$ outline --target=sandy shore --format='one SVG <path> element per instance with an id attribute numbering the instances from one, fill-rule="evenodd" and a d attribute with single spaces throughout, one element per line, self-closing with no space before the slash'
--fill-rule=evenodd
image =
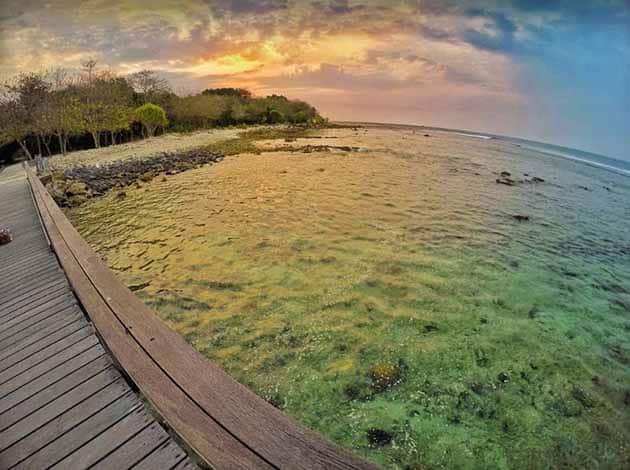
<path id="1" fill-rule="evenodd" d="M 50 165 L 55 168 L 66 168 L 80 164 L 103 164 L 129 158 L 141 158 L 154 155 L 161 152 L 170 152 L 181 151 L 201 147 L 237 137 L 245 129 L 239 128 L 226 128 L 206 130 L 190 133 L 170 133 L 160 136 L 97 149 L 84 150 L 70 153 L 66 155 L 56 155 L 51 158 Z"/>

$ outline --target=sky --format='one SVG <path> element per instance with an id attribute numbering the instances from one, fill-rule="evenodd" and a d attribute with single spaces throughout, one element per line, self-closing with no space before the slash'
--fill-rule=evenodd
<path id="1" fill-rule="evenodd" d="M 234 86 L 247 88 L 259 95 L 277 93 L 310 102 L 332 120 L 352 120 L 415 124 L 464 129 L 522 137 L 582 149 L 630 161 L 630 0 L 467 0 L 149 0 L 0 0 L 0 79 L 21 72 L 55 67 L 76 68 L 86 59 L 95 58 L 101 66 L 125 74 L 153 68 L 171 81 L 176 92 L 191 93 L 212 87 Z"/>

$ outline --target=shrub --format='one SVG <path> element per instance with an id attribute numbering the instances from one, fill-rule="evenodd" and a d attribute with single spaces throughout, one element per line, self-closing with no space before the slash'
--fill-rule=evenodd
<path id="1" fill-rule="evenodd" d="M 169 123 L 164 109 L 152 103 L 148 103 L 136 108 L 135 113 L 136 118 L 143 126 L 148 136 L 154 136 L 156 131 L 160 126 L 164 127 Z"/>
<path id="2" fill-rule="evenodd" d="M 280 111 L 273 109 L 268 113 L 268 117 L 267 119 L 269 124 L 276 124 L 285 122 L 285 117 Z"/>

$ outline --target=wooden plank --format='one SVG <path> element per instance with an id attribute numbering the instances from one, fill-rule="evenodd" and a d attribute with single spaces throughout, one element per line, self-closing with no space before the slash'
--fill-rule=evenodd
<path id="1" fill-rule="evenodd" d="M 62 342 L 76 335 L 80 335 L 82 330 L 84 332 L 81 336 L 86 336 L 94 333 L 93 328 L 86 322 L 74 322 L 66 327 L 46 336 L 39 341 L 11 354 L 0 360 L 0 376 L 11 368 L 19 366 L 29 368 L 29 362 L 35 357 L 41 358 L 54 354 L 54 348 Z"/>
<path id="2" fill-rule="evenodd" d="M 186 454 L 172 440 L 168 440 L 136 464 L 132 466 L 133 470 L 154 470 L 157 468 L 171 469 L 172 468 L 181 462 L 187 460 Z"/>
<path id="3" fill-rule="evenodd" d="M 170 470 L 195 470 L 195 467 L 187 460 L 183 460 L 176 465 Z"/>
<path id="4" fill-rule="evenodd" d="M 0 451 L 4 450 L 17 442 L 38 428 L 49 422 L 109 385 L 116 381 L 122 381 L 119 373 L 110 368 L 103 371 L 66 393 L 4 430 L 0 435 Z"/>
<path id="5" fill-rule="evenodd" d="M 40 284 L 34 283 L 24 288 L 19 291 L 15 291 L 15 296 L 6 298 L 0 305 L 0 318 L 4 318 L 11 313 L 11 309 L 20 306 L 27 305 L 40 298 L 57 289 L 61 286 L 69 287 L 69 286 L 64 276 L 60 276 Z"/>
<path id="6" fill-rule="evenodd" d="M 148 426 L 151 422 L 150 416 L 140 408 L 131 413 L 89 442 L 50 468 L 61 470 L 90 467 L 106 456 L 130 438 Z"/>
<path id="7" fill-rule="evenodd" d="M 8 306 L 2 310 L 3 314 L 0 319 L 4 327 L 8 321 L 13 320 L 20 315 L 29 312 L 43 303 L 56 297 L 64 293 L 70 294 L 70 289 L 64 278 L 63 279 L 49 281 L 47 286 L 36 292 L 29 298 L 28 293 L 23 299 Z"/>
<path id="8" fill-rule="evenodd" d="M 93 330 L 88 324 L 37 352 L 11 365 L 8 365 L 5 370 L 0 371 L 0 385 L 1 385 L 35 367 L 49 359 L 56 356 L 61 352 L 88 337 L 94 334 Z"/>
<path id="9" fill-rule="evenodd" d="M 68 293 L 63 293 L 62 295 L 39 305 L 31 310 L 23 312 L 25 317 L 11 319 L 4 323 L 0 332 L 0 341 L 4 340 L 25 329 L 56 313 L 61 310 L 74 306 L 76 303 L 72 295 Z"/>
<path id="10" fill-rule="evenodd" d="M 24 272 L 2 284 L 3 292 L 2 296 L 8 297 L 15 289 L 19 289 L 24 283 L 33 279 L 41 280 L 53 278 L 59 276 L 61 272 L 58 265 L 54 262 L 49 265 L 39 265 L 35 268 L 33 268 Z"/>
<path id="11" fill-rule="evenodd" d="M 37 263 L 43 263 L 54 260 L 54 252 L 50 250 L 50 248 L 41 244 L 42 240 L 34 240 L 27 245 L 22 247 L 18 246 L 12 246 L 16 243 L 15 239 L 11 244 L 11 250 L 10 255 L 0 256 L 5 266 L 11 269 L 2 272 L 2 280 L 4 281 L 7 276 L 17 271 L 18 268 L 28 265 L 33 266 Z"/>
<path id="12" fill-rule="evenodd" d="M 3 313 L 0 316 L 0 323 L 8 321 L 16 317 L 21 312 L 23 313 L 30 308 L 27 307 L 31 306 L 36 307 L 41 304 L 41 302 L 52 297 L 64 289 L 69 293 L 69 287 L 65 282 L 65 280 L 58 280 L 48 284 L 40 289 L 35 290 L 34 294 L 30 297 L 28 292 L 22 294 L 23 298 L 14 302 L 4 310 L 0 310 Z"/>
<path id="13" fill-rule="evenodd" d="M 38 429 L 36 439 L 32 435 L 24 439 L 35 451 L 25 459 L 21 461 L 16 468 L 23 469 L 35 469 L 46 468 L 57 463 L 72 453 L 129 414 L 142 407 L 142 404 L 132 392 L 127 392 L 110 403 L 71 429 L 64 422 L 57 432 L 59 437 L 46 445 L 41 446 L 41 442 L 45 440 Z M 110 401 L 105 399 L 101 396 L 100 401 Z M 152 470 L 162 467 L 155 466 Z M 0 463 L 3 458 L 0 454 Z M 126 465 L 120 468 L 128 468 Z M 51 437 L 55 436 L 54 432 Z"/>
<path id="14" fill-rule="evenodd" d="M 111 426 L 117 420 L 108 407 L 123 397 L 123 415 L 127 413 L 134 404 L 129 404 L 130 398 L 138 407 L 138 400 L 129 390 L 123 381 L 119 380 L 102 389 L 98 392 L 17 442 L 0 453 L 0 462 L 4 468 L 9 468 L 21 462 L 20 467 L 32 469 L 47 468 L 56 460 L 62 459 L 75 449 L 91 439 L 103 430 Z M 43 457 L 48 458 L 46 465 L 34 465 Z M 103 410 L 108 410 L 96 420 L 92 419 Z"/>
<path id="15" fill-rule="evenodd" d="M 46 267 L 54 265 L 54 254 L 47 252 L 42 252 L 40 248 L 31 254 L 25 256 L 17 253 L 14 259 L 3 259 L 2 262 L 6 269 L 2 274 L 0 280 L 4 286 L 18 275 L 22 275 L 29 269 L 31 270 L 38 267 Z"/>
<path id="16" fill-rule="evenodd" d="M 185 430 L 172 422 L 180 416 L 177 409 L 167 408 L 156 399 L 168 399 L 163 390 L 147 389 L 146 385 L 125 349 L 140 347 L 161 370 L 165 371 L 171 381 L 191 399 L 198 413 L 203 412 L 238 441 L 252 450 L 254 454 L 262 457 L 267 464 L 287 468 L 374 468 L 375 466 L 339 448 L 316 433 L 303 427 L 235 381 L 219 367 L 207 361 L 178 335 L 169 329 L 130 291 L 117 279 L 79 235 L 35 178 L 28 174 L 44 221 L 54 247 L 75 291 L 116 358 L 170 424 L 195 450 L 212 464 L 212 458 L 219 456 L 216 446 L 200 450 L 197 446 L 209 440 L 207 435 L 199 439 L 199 434 L 189 434 L 190 428 Z M 109 317 L 112 313 L 128 333 L 129 339 L 113 333 L 121 328 Z M 98 296 L 106 301 L 105 305 L 96 305 L 91 298 Z M 130 338 L 135 341 L 136 346 L 128 344 Z M 90 300 L 96 308 L 90 307 Z"/>
<path id="17" fill-rule="evenodd" d="M 122 468 L 130 468 L 160 446 L 170 439 L 168 435 L 157 422 L 154 422 L 132 437 L 118 448 L 102 459 L 91 468 L 91 470 L 106 470 Z M 158 468 L 166 468 L 161 463 Z"/>
<path id="18" fill-rule="evenodd" d="M 112 361 L 106 356 L 101 356 L 82 367 L 70 373 L 63 378 L 31 396 L 0 414 L 0 432 L 9 427 L 19 420 L 33 413 L 54 400 L 63 394 L 69 391 L 108 368 L 112 367 Z"/>
<path id="19" fill-rule="evenodd" d="M 29 383 L 27 387 L 21 387 L 4 396 L 0 401 L 0 413 L 9 409 L 48 387 L 99 357 L 107 356 L 105 351 L 101 345 L 97 345 L 72 358 L 64 363 L 60 366 L 50 369 L 47 373 L 43 374 Z"/>
<path id="20" fill-rule="evenodd" d="M 70 319 L 74 320 L 78 317 L 84 317 L 76 304 L 75 305 L 67 306 L 48 317 L 28 327 L 24 328 L 5 339 L 0 341 L 0 351 L 4 352 L 15 346 L 20 342 L 29 338 L 35 334 L 41 331 L 49 325 Z"/>
<path id="21" fill-rule="evenodd" d="M 3 284 L 3 289 L 6 289 L 2 295 L 3 299 L 9 299 L 18 292 L 28 287 L 28 283 L 35 279 L 37 283 L 54 278 L 58 278 L 61 274 L 59 267 L 55 265 L 46 268 L 33 270 L 23 275 L 17 276 L 13 285 Z"/>
<path id="22" fill-rule="evenodd" d="M 88 323 L 81 317 L 77 314 L 74 318 L 68 317 L 63 317 L 57 322 L 50 323 L 45 325 L 37 325 L 41 327 L 31 335 L 24 338 L 16 343 L 11 347 L 0 351 L 0 364 L 7 360 L 12 360 L 17 356 L 25 357 L 24 355 L 30 352 L 35 352 L 41 348 L 61 338 L 64 332 L 70 332 Z"/>
<path id="23" fill-rule="evenodd" d="M 66 361 L 97 344 L 99 342 L 94 334 L 74 344 L 68 348 L 60 352 L 56 355 L 38 364 L 30 369 L 0 385 L 0 398 L 16 390 L 33 380 L 48 372 L 49 370 L 62 364 Z"/>

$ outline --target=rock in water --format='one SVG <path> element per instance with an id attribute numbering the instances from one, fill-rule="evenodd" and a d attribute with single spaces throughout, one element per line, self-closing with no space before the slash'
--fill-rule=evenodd
<path id="1" fill-rule="evenodd" d="M 8 228 L 0 227 L 0 245 L 4 245 L 9 243 L 13 240 L 12 235 Z"/>
<path id="2" fill-rule="evenodd" d="M 516 183 L 516 181 L 506 176 L 500 176 L 502 177 L 496 179 L 496 183 L 499 184 L 501 184 L 509 186 L 514 186 Z"/>
<path id="3" fill-rule="evenodd" d="M 384 430 L 376 428 L 369 428 L 366 433 L 369 445 L 374 448 L 381 447 L 385 446 L 390 444 L 393 438 L 393 436 L 388 432 Z"/>

